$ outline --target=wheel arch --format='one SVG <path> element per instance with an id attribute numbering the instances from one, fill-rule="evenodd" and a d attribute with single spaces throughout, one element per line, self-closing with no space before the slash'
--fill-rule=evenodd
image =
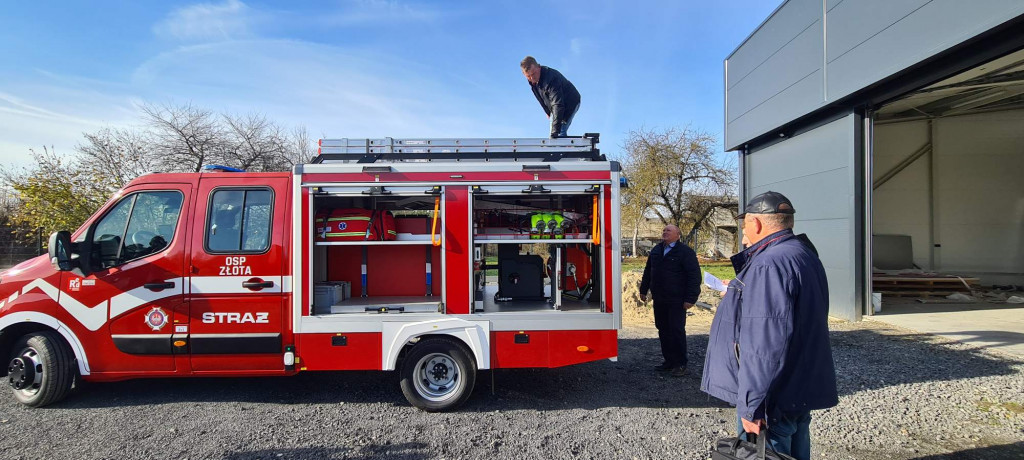
<path id="1" fill-rule="evenodd" d="M 432 337 L 453 337 L 466 347 L 474 359 L 478 369 L 490 369 L 490 330 L 488 321 L 468 321 L 456 318 L 449 318 L 411 323 L 395 322 L 384 322 L 382 330 L 382 371 L 395 370 L 399 356 L 420 340 Z"/>
<path id="2" fill-rule="evenodd" d="M 29 333 L 45 331 L 52 331 L 58 333 L 70 347 L 75 357 L 79 374 L 84 376 L 90 374 L 87 357 L 81 342 L 75 334 L 66 325 L 50 315 L 36 312 L 16 312 L 0 318 L 0 356 L 5 361 L 3 366 L 0 366 L 0 375 L 6 375 L 6 360 L 10 353 L 15 340 Z"/>

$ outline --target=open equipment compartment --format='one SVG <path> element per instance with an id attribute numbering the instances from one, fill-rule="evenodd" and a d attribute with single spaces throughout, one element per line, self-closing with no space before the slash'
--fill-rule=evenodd
<path id="1" fill-rule="evenodd" d="M 592 184 L 518 186 L 473 186 L 474 312 L 490 313 L 536 311 L 600 311 L 600 223 L 602 219 L 600 205 L 600 187 Z"/>
<path id="2" fill-rule="evenodd" d="M 385 186 L 359 186 L 318 187 L 313 190 L 314 228 L 314 290 L 312 315 L 404 313 L 443 313 L 440 278 L 433 275 L 441 272 L 440 221 L 441 188 Z"/>

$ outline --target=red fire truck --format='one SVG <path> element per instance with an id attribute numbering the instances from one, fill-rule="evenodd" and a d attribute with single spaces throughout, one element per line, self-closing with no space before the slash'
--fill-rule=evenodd
<path id="1" fill-rule="evenodd" d="M 0 355 L 9 359 L 3 370 L 17 400 L 29 406 L 43 406 L 64 399 L 77 379 L 99 382 L 136 378 L 194 376 L 283 376 L 305 371 L 378 370 L 400 372 L 401 389 L 412 405 L 431 412 L 455 408 L 471 395 L 478 369 L 556 367 L 616 357 L 620 322 L 619 165 L 601 155 L 596 134 L 558 139 L 321 139 L 318 157 L 288 173 L 251 173 L 220 167 L 198 173 L 150 174 L 136 178 L 74 232 L 55 232 L 50 238 L 49 253 L 0 273 Z"/>

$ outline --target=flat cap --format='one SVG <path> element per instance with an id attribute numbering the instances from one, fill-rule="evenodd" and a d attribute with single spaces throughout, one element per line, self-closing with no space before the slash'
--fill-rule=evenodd
<path id="1" fill-rule="evenodd" d="M 749 200 L 744 209 L 743 213 L 740 214 L 736 217 L 741 219 L 747 214 L 795 214 L 795 210 L 790 200 L 780 193 L 769 191 L 758 195 Z"/>

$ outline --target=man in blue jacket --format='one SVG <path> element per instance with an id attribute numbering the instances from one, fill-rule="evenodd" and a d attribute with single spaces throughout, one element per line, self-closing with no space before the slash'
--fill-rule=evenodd
<path id="1" fill-rule="evenodd" d="M 659 335 L 664 362 L 655 369 L 669 372 L 674 377 L 684 376 L 687 363 L 686 338 L 685 333 L 686 311 L 696 303 L 700 292 L 701 275 L 699 264 L 694 251 L 679 240 L 681 231 L 674 225 L 667 225 L 662 232 L 663 240 L 652 249 L 645 267 L 639 291 L 641 300 L 646 303 L 648 290 L 653 297 L 655 322 Z"/>
<path id="2" fill-rule="evenodd" d="M 802 459 L 810 459 L 810 411 L 835 406 L 838 402 L 835 374 L 827 326 L 828 288 L 824 269 L 814 247 L 805 235 L 795 235 L 792 230 L 795 208 L 783 194 L 768 191 L 751 199 L 740 216 L 743 220 L 743 234 L 750 247 L 731 258 L 737 277 L 729 282 L 727 292 L 718 308 L 711 328 L 701 390 L 736 406 L 741 432 L 756 433 L 767 428 L 769 441 L 777 451 Z"/>
<path id="3" fill-rule="evenodd" d="M 521 61 L 521 70 L 531 86 L 531 90 L 542 107 L 550 120 L 550 138 L 565 137 L 569 126 L 580 105 L 580 95 L 575 86 L 558 71 L 549 67 L 539 65 L 533 56 L 528 56 Z"/>

